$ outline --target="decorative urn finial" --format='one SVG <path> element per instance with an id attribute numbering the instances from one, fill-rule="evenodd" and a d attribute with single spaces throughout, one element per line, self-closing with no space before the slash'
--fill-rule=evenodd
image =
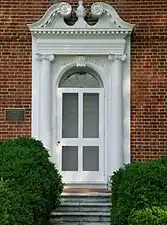
<path id="1" fill-rule="evenodd" d="M 79 0 L 78 2 L 78 6 L 76 12 L 76 16 L 77 14 L 78 19 L 84 19 L 84 18 L 86 14 L 85 9 L 83 5 L 83 0 Z"/>

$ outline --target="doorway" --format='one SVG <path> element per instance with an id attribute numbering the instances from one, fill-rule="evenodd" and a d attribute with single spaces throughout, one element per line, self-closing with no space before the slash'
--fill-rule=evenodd
<path id="1" fill-rule="evenodd" d="M 57 109 L 58 121 L 58 125 L 57 129 L 58 135 L 57 145 L 59 168 L 62 174 L 65 183 L 99 183 L 104 181 L 104 132 L 104 91 L 102 83 L 98 76 L 89 72 L 81 71 L 76 71 L 78 72 L 71 73 L 61 79 L 57 91 L 57 99 L 58 105 Z"/>

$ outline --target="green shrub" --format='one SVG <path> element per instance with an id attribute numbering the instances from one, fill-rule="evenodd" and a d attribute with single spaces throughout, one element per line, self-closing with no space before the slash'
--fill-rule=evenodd
<path id="1" fill-rule="evenodd" d="M 111 217 L 111 225 L 127 225 L 128 223 L 127 219 L 130 214 L 132 210 L 134 211 L 146 208 L 150 208 L 153 206 L 160 206 L 167 205 L 167 159 L 165 158 L 163 159 L 155 160 L 144 162 L 134 163 L 127 165 L 123 168 L 116 172 L 114 174 L 111 178 L 112 191 L 111 202 L 112 200 Z"/>
<path id="2" fill-rule="evenodd" d="M 2 177 L 4 181 L 9 180 L 8 185 L 7 183 L 8 188 L 7 193 L 8 191 L 10 197 L 13 193 L 17 193 L 19 199 L 17 203 L 24 206 L 20 207 L 18 206 L 17 212 L 18 216 L 22 217 L 22 207 L 26 210 L 29 215 L 34 220 L 30 220 L 27 216 L 27 222 L 20 222 L 19 219 L 14 223 L 7 223 L 10 224 L 15 224 L 19 225 L 24 224 L 42 225 L 47 221 L 52 210 L 58 206 L 60 201 L 60 195 L 63 189 L 63 185 L 61 180 L 61 176 L 55 167 L 54 164 L 49 161 L 49 155 L 45 148 L 42 146 L 41 142 L 30 138 L 18 138 L 20 139 L 8 140 L 0 145 L 0 177 Z M 14 215 L 12 209 L 12 217 Z"/>
<path id="3" fill-rule="evenodd" d="M 34 224 L 33 212 L 29 209 L 28 209 L 26 204 L 24 202 L 25 197 L 25 193 L 23 193 L 23 190 L 14 190 L 10 188 L 11 184 L 14 185 L 15 181 L 14 180 L 10 181 L 3 181 L 3 179 L 1 179 L 0 184 L 0 224 L 3 225 L 8 225 L 10 224 L 15 225 L 19 224 L 30 225 Z M 21 194 L 22 192 L 22 196 Z"/>
<path id="4" fill-rule="evenodd" d="M 136 211 L 131 214 L 128 219 L 128 225 L 166 225 L 167 223 L 167 208 L 154 207 L 152 208 L 148 208 L 141 210 Z"/>

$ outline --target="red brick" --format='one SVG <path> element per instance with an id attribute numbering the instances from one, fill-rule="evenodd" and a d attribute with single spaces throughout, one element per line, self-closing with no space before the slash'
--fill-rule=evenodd
<path id="1" fill-rule="evenodd" d="M 105 2 L 111 4 L 125 21 L 136 24 L 132 37 L 131 90 L 131 146 L 132 160 L 143 160 L 161 157 L 167 153 L 167 28 L 167 0 L 154 0 L 150 1 L 146 0 L 111 0 Z M 27 136 L 31 136 L 31 35 L 26 24 L 32 23 L 40 19 L 50 4 L 50 0 L 1 0 L 0 11 L 0 104 L 0 138 L 4 139 L 12 137 Z M 5 122 L 4 117 L 5 107 L 25 107 L 26 119 L 24 122 Z M 94 1 L 85 0 L 85 6 L 87 7 L 91 5 Z M 77 5 L 77 1 L 71 0 L 67 2 L 72 4 L 75 8 Z"/>

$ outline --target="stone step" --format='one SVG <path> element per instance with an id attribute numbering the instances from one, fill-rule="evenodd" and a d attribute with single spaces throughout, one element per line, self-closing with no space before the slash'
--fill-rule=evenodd
<path id="1" fill-rule="evenodd" d="M 84 212 L 110 212 L 111 204 L 109 203 L 104 202 L 100 203 L 96 203 L 96 205 L 92 202 L 80 202 L 82 203 L 76 202 L 63 202 L 57 210 L 57 212 L 79 212 L 77 211 Z"/>
<path id="2" fill-rule="evenodd" d="M 64 222 L 66 221 L 62 222 L 64 221 L 58 222 L 57 223 L 54 219 L 49 221 L 52 223 L 50 224 L 55 225 L 110 225 L 110 222 L 104 222 L 106 223 L 102 222 Z"/>
<path id="3" fill-rule="evenodd" d="M 69 194 L 63 193 L 61 199 L 61 204 L 59 208 L 55 211 L 52 212 L 51 216 L 51 220 L 50 220 L 52 225 L 110 225 L 110 211 L 111 205 L 110 194 L 106 193 L 71 193 Z"/>
<path id="4" fill-rule="evenodd" d="M 100 203 L 105 202 L 103 203 L 110 202 L 111 202 L 110 197 L 111 199 L 110 194 L 106 193 L 100 194 L 102 193 L 96 193 L 98 194 L 93 193 L 92 195 L 92 193 L 88 194 L 90 193 L 84 194 L 86 193 L 82 194 L 77 194 L 73 193 L 75 194 L 69 194 L 71 195 L 65 194 L 63 194 L 61 198 L 61 202 L 64 203 L 70 202 L 68 203 L 75 202 L 79 203 L 86 202 L 93 202 L 94 204 L 96 203 Z"/>
<path id="5" fill-rule="evenodd" d="M 100 212 L 53 212 L 51 215 L 52 220 L 54 217 L 54 221 L 61 222 L 110 222 L 110 213 Z"/>

